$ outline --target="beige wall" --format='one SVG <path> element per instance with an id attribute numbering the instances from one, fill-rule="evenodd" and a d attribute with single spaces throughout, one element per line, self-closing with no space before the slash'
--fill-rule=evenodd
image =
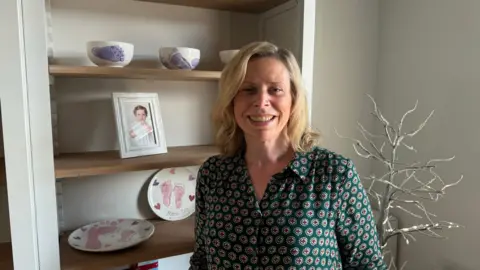
<path id="1" fill-rule="evenodd" d="M 474 193 L 480 188 L 476 180 L 472 162 L 478 155 L 480 148 L 474 143 L 480 134 L 480 130 L 473 120 L 480 112 L 475 103 L 479 97 L 477 89 L 480 82 L 476 73 L 480 66 L 480 58 L 477 53 L 480 41 L 480 20 L 476 13 L 480 7 L 480 2 L 464 0 L 460 1 L 439 0 L 325 1 L 317 1 L 315 56 L 315 75 L 313 99 L 313 125 L 324 133 L 325 146 L 355 159 L 361 173 L 379 172 L 377 166 L 358 158 L 348 143 L 337 138 L 333 131 L 334 126 L 345 136 L 360 137 L 355 128 L 357 119 L 369 127 L 374 123 L 368 115 L 372 106 L 364 94 L 373 94 L 384 113 L 390 119 L 397 119 L 419 99 L 420 105 L 417 113 L 410 117 L 406 127 L 414 128 L 435 108 L 435 114 L 425 129 L 413 142 L 419 151 L 418 158 L 458 156 L 453 162 L 440 166 L 439 171 L 446 180 L 456 180 L 461 174 L 465 174 L 465 182 L 460 186 L 449 191 L 444 200 L 429 207 L 442 219 L 455 221 L 465 225 L 465 229 L 447 231 L 448 241 L 443 241 L 422 237 L 407 246 L 402 240 L 399 249 L 400 261 L 409 261 L 407 269 L 448 269 L 463 270 L 478 269 L 475 245 L 480 239 L 477 229 L 480 224 L 480 219 L 474 207 L 479 203 Z M 395 213 L 405 225 L 414 221 L 401 213 Z M 415 158 L 403 152 L 402 157 Z"/>
<path id="2" fill-rule="evenodd" d="M 347 1 L 319 0 L 316 6 L 316 22 L 313 101 L 312 120 L 313 126 L 324 134 L 324 146 L 354 159 L 360 173 L 367 175 L 370 171 L 370 162 L 363 159 L 357 158 L 349 141 L 338 138 L 334 131 L 335 127 L 342 136 L 356 137 L 360 135 L 355 128 L 358 120 L 367 128 L 371 127 L 372 119 L 369 115 L 370 106 L 367 94 L 374 95 L 377 79 L 378 29 L 378 0 L 354 1 Z"/>
<path id="3" fill-rule="evenodd" d="M 452 220 L 464 225 L 466 229 L 457 229 L 446 232 L 447 241 L 418 237 L 418 241 L 400 247 L 400 259 L 409 261 L 407 269 L 475 270 L 479 269 L 478 250 L 480 219 L 478 192 L 480 188 L 475 164 L 480 152 L 480 145 L 477 141 L 480 136 L 480 127 L 477 123 L 480 110 L 478 103 L 480 99 L 480 77 L 478 73 L 480 69 L 480 1 L 472 0 L 381 0 L 380 5 L 380 18 L 379 83 L 377 96 L 386 116 L 392 119 L 401 117 L 402 113 L 414 105 L 415 100 L 419 100 L 419 111 L 410 117 L 407 127 L 413 128 L 421 122 L 431 110 L 435 110 L 435 114 L 424 130 L 413 142 L 419 152 L 416 159 L 421 160 L 435 157 L 442 158 L 457 155 L 453 162 L 440 165 L 438 172 L 442 175 L 445 181 L 455 181 L 462 173 L 466 177 L 461 185 L 448 191 L 446 196 L 441 202 L 430 205 L 430 210 L 438 215 L 441 220 Z M 401 213 L 400 220 L 409 223 L 415 220 Z"/>

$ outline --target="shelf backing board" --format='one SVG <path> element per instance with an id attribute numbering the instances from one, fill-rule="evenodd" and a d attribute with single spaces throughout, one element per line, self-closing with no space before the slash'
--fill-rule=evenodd
<path id="1" fill-rule="evenodd" d="M 194 7 L 227 11 L 247 13 L 261 13 L 269 10 L 277 6 L 289 1 L 290 0 L 137 0 L 135 1 L 160 3 L 173 5 Z"/>

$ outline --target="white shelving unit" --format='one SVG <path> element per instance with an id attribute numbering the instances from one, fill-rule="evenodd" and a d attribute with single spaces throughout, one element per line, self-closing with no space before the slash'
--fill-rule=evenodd
<path id="1" fill-rule="evenodd" d="M 0 269 L 36 270 L 41 269 L 106 269 L 131 263 L 189 253 L 193 248 L 193 223 L 191 219 L 176 223 L 158 222 L 156 235 L 140 249 L 128 250 L 121 254 L 94 255 L 78 252 L 70 248 L 63 236 L 58 240 L 57 208 L 55 178 L 65 181 L 84 176 L 109 175 L 155 169 L 171 166 L 182 166 L 199 164 L 206 158 L 215 153 L 215 149 L 207 145 L 194 145 L 172 146 L 167 155 L 123 160 L 117 157 L 114 150 L 91 153 L 55 153 L 52 131 L 52 118 L 55 125 L 57 111 L 51 112 L 55 97 L 50 93 L 49 76 L 59 77 L 63 80 L 82 78 L 97 80 L 171 81 L 170 86 L 177 83 L 216 82 L 220 76 L 221 66 L 211 58 L 207 60 L 206 66 L 211 69 L 189 72 L 162 70 L 149 66 L 134 66 L 122 69 L 101 68 L 73 62 L 59 61 L 49 65 L 48 57 L 51 52 L 51 33 L 48 29 L 49 10 L 43 1 L 29 0 L 5 0 L 0 11 L 0 25 L 9 25 L 0 29 L 2 48 L 0 52 L 0 99 L 4 152 L 4 169 L 0 169 L 3 185 L 7 187 L 11 236 L 11 243 L 0 243 Z M 310 106 L 313 75 L 313 57 L 315 22 L 315 0 L 265 0 L 261 1 L 215 0 L 176 0 L 124 1 L 130 5 L 176 6 L 190 12 L 194 9 L 210 9 L 219 11 L 215 16 L 227 16 L 229 34 L 219 47 L 237 48 L 253 40 L 268 40 L 293 51 L 300 63 Z M 61 91 L 62 84 L 55 84 L 56 91 Z M 60 27 L 52 19 L 52 28 Z M 102 6 L 102 0 L 92 2 Z M 71 0 L 55 0 L 60 4 L 65 1 Z M 176 21 L 168 21 L 174 25 Z"/>

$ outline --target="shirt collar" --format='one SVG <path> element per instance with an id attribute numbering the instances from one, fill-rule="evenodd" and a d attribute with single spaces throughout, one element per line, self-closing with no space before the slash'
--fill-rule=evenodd
<path id="1" fill-rule="evenodd" d="M 307 177 L 311 169 L 312 164 L 314 159 L 314 153 L 309 151 L 310 152 L 300 152 L 298 151 L 294 153 L 294 157 L 284 170 L 280 173 L 282 174 L 289 170 L 295 174 L 303 180 Z M 244 155 L 244 151 L 239 151 L 235 159 L 239 160 L 242 165 L 246 166 L 246 163 Z"/>
<path id="2" fill-rule="evenodd" d="M 297 152 L 299 151 L 295 152 L 294 158 L 289 164 L 287 167 L 302 179 L 306 178 L 308 175 L 310 171 L 313 161 L 314 157 L 312 152 Z"/>

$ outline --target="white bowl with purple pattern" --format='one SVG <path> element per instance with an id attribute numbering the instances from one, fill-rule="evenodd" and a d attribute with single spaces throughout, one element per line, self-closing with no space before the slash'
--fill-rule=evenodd
<path id="1" fill-rule="evenodd" d="M 159 55 L 160 61 L 167 69 L 171 69 L 178 70 L 178 69 L 185 70 L 191 70 L 195 69 L 198 65 L 200 61 L 200 56 L 201 54 L 199 49 L 186 47 L 163 47 L 159 49 Z"/>
<path id="2" fill-rule="evenodd" d="M 98 66 L 115 67 L 123 67 L 128 65 L 131 61 L 133 57 L 134 49 L 134 45 L 129 43 L 116 41 L 91 41 L 86 44 L 88 58 L 95 64 Z"/>

